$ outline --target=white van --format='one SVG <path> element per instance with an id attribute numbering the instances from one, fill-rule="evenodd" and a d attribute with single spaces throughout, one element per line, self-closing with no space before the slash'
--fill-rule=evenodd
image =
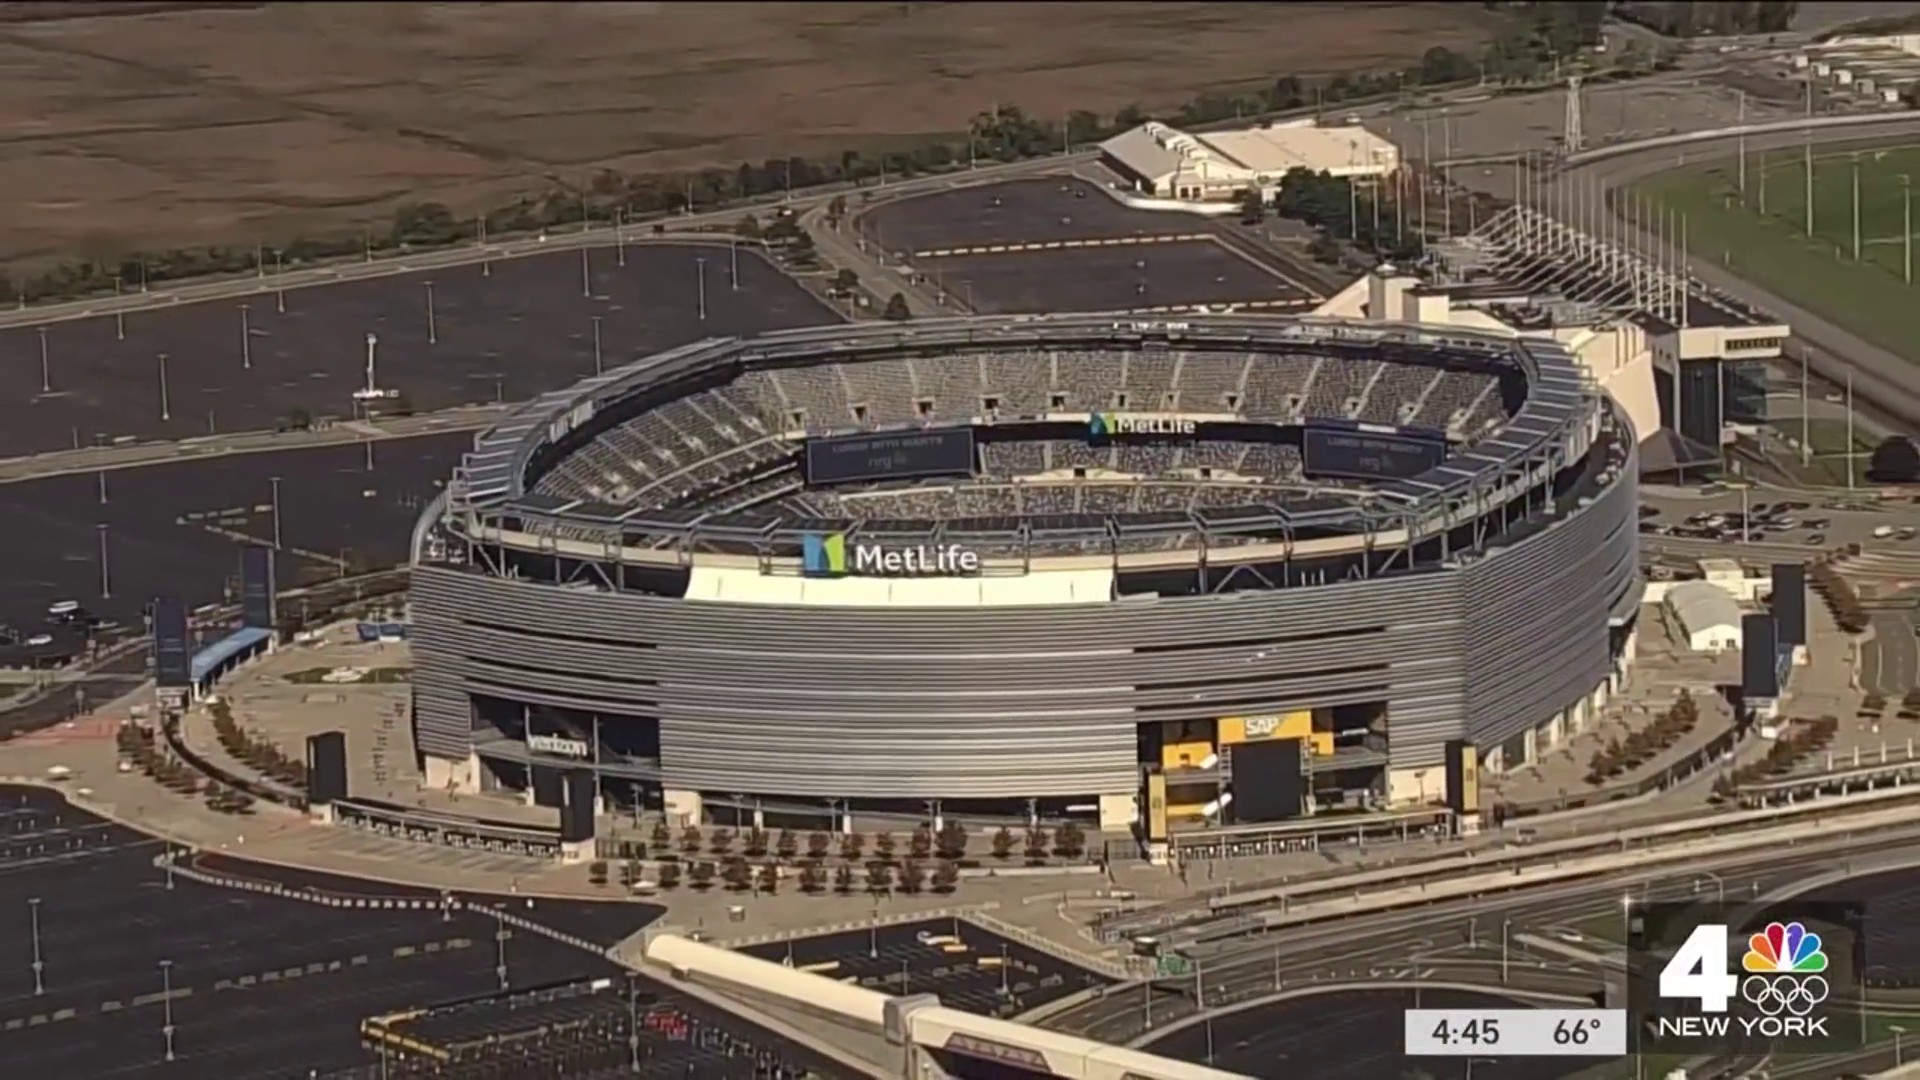
<path id="1" fill-rule="evenodd" d="M 1888 525 L 1879 525 L 1874 528 L 1872 536 L 1877 539 L 1886 539 L 1890 538 L 1895 534 L 1895 530 L 1894 526 Z"/>

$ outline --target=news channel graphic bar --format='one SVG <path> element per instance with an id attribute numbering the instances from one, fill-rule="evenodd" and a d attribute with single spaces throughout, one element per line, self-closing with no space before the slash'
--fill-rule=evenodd
<path id="1" fill-rule="evenodd" d="M 1565 1009 L 1489 1008 L 1485 1009 L 1409 1009 L 1405 1014 L 1405 1054 L 1409 1057 L 1589 1057 L 1617 1059 L 1627 1055 L 1628 1017 L 1625 1009 L 1569 1008 Z"/>
<path id="2" fill-rule="evenodd" d="M 1851 901 L 1781 901 L 1736 905 L 1677 901 L 1628 905 L 1628 1006 L 1636 1053 L 1671 1055 L 1826 1054 L 1856 1050 L 1866 1044 L 1863 975 L 1867 968 L 1864 906 Z"/>

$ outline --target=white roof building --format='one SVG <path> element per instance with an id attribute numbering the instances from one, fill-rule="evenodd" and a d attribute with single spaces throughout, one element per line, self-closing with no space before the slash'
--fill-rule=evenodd
<path id="1" fill-rule="evenodd" d="M 1297 167 L 1337 176 L 1386 177 L 1400 168 L 1400 149 L 1389 140 L 1357 124 L 1321 128 L 1312 119 L 1232 131 L 1187 133 L 1152 120 L 1101 143 L 1103 161 L 1145 193 L 1190 201 L 1223 201 L 1252 186 L 1270 192 L 1277 189 L 1286 173 Z"/>
<path id="2" fill-rule="evenodd" d="M 1706 581 L 1695 580 L 1677 583 L 1666 592 L 1665 604 L 1680 625 L 1690 648 L 1697 652 L 1720 653 L 1739 649 L 1742 645 L 1742 613 L 1738 603 L 1726 589 Z"/>

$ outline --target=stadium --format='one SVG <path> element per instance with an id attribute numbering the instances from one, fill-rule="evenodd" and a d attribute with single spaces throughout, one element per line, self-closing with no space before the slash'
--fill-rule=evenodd
<path id="1" fill-rule="evenodd" d="M 1448 800 L 1449 755 L 1471 746 L 1485 769 L 1516 766 L 1606 698 L 1630 660 L 1640 590 L 1633 428 L 1555 340 L 1381 322 L 1223 314 L 1151 322 L 1104 314 L 973 318 L 801 330 L 702 342 L 645 358 L 534 400 L 485 434 L 414 530 L 414 733 L 427 784 L 453 790 L 521 790 L 552 799 L 560 769 L 592 768 L 608 803 L 658 805 L 696 821 L 721 806 L 836 814 L 1082 818 L 1122 832 L 1151 817 L 1270 821 L 1329 808 L 1415 807 Z"/>

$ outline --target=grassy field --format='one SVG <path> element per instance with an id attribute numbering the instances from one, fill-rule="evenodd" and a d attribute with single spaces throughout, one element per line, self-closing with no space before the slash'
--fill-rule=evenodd
<path id="1" fill-rule="evenodd" d="M 1907 284 L 1904 176 L 1920 191 L 1920 147 L 1889 147 L 1815 157 L 1813 172 L 1813 231 L 1806 229 L 1808 200 L 1804 159 L 1793 150 L 1749 157 L 1746 197 L 1739 191 L 1736 161 L 1665 173 L 1646 181 L 1639 189 L 1655 203 L 1685 215 L 1692 256 L 1722 263 L 1735 273 L 1842 324 L 1893 352 L 1920 361 L 1920 263 L 1916 264 L 1916 285 Z M 1857 164 L 1860 251 L 1854 249 L 1854 178 Z"/>
<path id="2" fill-rule="evenodd" d="M 0 23 L 0 206 L 0 261 L 15 265 L 203 244 L 252 245 L 386 221 L 396 204 L 433 199 L 464 213 L 500 202 L 504 195 L 588 180 L 599 168 L 642 174 L 879 148 L 965 131 L 973 115 L 1005 103 L 1054 121 L 1082 108 L 1109 116 L 1127 104 L 1169 109 L 1209 90 L 1249 92 L 1285 75 L 1310 78 L 1412 65 L 1435 44 L 1475 55 L 1506 21 L 1478 4 L 1031 3 L 904 3 L 302 4 L 164 9 L 155 13 Z"/>

